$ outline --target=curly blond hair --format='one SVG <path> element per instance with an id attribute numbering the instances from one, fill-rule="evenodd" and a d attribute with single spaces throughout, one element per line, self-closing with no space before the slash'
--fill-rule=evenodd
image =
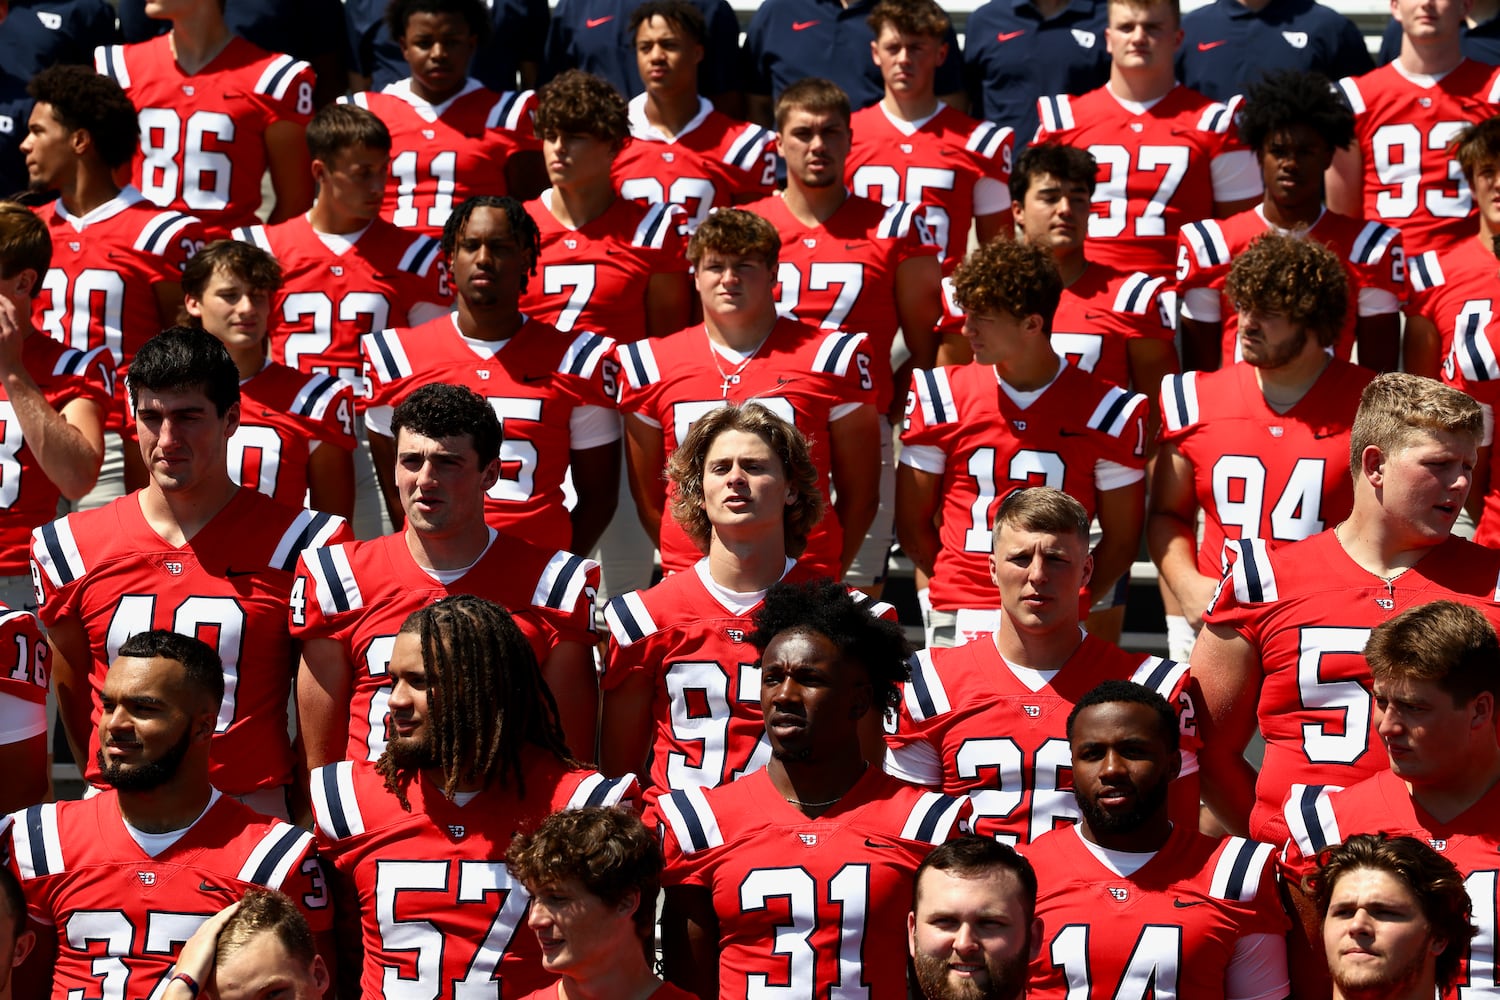
<path id="1" fill-rule="evenodd" d="M 1347 276 L 1338 256 L 1317 241 L 1268 232 L 1253 241 L 1248 248 L 1234 259 L 1226 281 L 1226 293 L 1236 309 L 1279 315 L 1314 334 L 1320 347 L 1328 347 L 1334 343 L 1347 315 L 1349 292 Z"/>

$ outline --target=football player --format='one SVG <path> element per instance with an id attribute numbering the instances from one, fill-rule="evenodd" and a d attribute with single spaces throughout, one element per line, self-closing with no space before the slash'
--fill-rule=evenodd
<path id="1" fill-rule="evenodd" d="M 394 638 L 407 614 L 451 593 L 477 594 L 512 609 L 559 703 L 562 727 L 577 758 L 593 759 L 598 684 L 592 655 L 597 564 L 580 556 L 496 531 L 484 522 L 485 493 L 502 476 L 502 429 L 491 403 L 464 387 L 435 382 L 411 393 L 392 413 L 395 482 L 404 517 L 404 529 L 381 538 L 302 553 L 289 606 L 291 632 L 300 641 L 302 658 L 297 689 L 299 732 L 310 767 L 345 760 L 376 761 L 388 742 L 389 663 Z"/>
<path id="2" fill-rule="evenodd" d="M 223 344 L 202 330 L 173 327 L 143 345 L 131 367 L 130 390 L 142 457 L 152 476 L 148 486 L 97 509 L 69 515 L 33 531 L 31 557 L 39 616 L 47 626 L 60 719 L 74 757 L 88 780 L 99 781 L 103 771 L 96 759 L 105 675 L 125 640 L 135 633 L 166 627 L 213 641 L 222 665 L 226 690 L 215 719 L 211 775 L 215 787 L 268 815 L 299 816 L 305 808 L 297 761 L 288 733 L 287 705 L 297 661 L 285 621 L 297 555 L 305 547 L 353 538 L 341 517 L 284 505 L 252 489 L 240 488 L 228 474 L 228 449 L 241 412 L 238 371 Z"/>
<path id="3" fill-rule="evenodd" d="M 220 1000 L 253 1000 L 273 996 L 290 1000 L 320 1000 L 333 982 L 325 959 L 314 950 L 311 929 L 292 899 L 278 891 L 252 887 L 239 899 L 199 926 L 180 951 L 174 967 L 178 974 L 167 982 L 163 1000 L 197 1000 L 197 987 L 211 984 L 212 995 Z"/>
<path id="4" fill-rule="evenodd" d="M 1067 719 L 1074 796 L 1081 815 L 1078 825 L 1045 833 L 1026 850 L 1040 883 L 1037 912 L 1045 933 L 1040 955 L 1032 962 L 1029 998 L 1052 1000 L 1092 990 L 1111 996 L 1147 981 L 1163 994 L 1222 1000 L 1279 1000 L 1289 994 L 1285 936 L 1288 923 L 1278 896 L 1272 846 L 1234 837 L 1219 840 L 1200 833 L 1195 824 L 1169 820 L 1168 789 L 1180 766 L 1178 718 L 1171 705 L 1157 693 L 1127 681 L 1109 679 L 1083 696 Z"/>
<path id="5" fill-rule="evenodd" d="M 609 779 L 580 765 L 569 753 L 553 698 L 526 638 L 505 609 L 476 597 L 460 594 L 411 612 L 395 637 L 387 669 L 393 737 L 376 761 L 347 760 L 313 771 L 312 786 L 317 838 L 331 865 L 335 893 L 363 904 L 339 915 L 341 954 L 361 967 L 358 993 L 385 997 L 400 979 L 434 996 L 450 991 L 522 996 L 550 982 L 536 937 L 523 929 L 530 895 L 503 863 L 513 837 L 561 808 L 634 804 L 638 792 L 632 775 Z"/>
<path id="6" fill-rule="evenodd" d="M 663 966 L 668 979 L 703 998 L 741 998 L 774 975 L 799 995 L 817 995 L 836 982 L 877 1000 L 906 997 L 904 938 L 915 869 L 932 847 L 965 830 L 968 802 L 916 788 L 867 765 L 858 737 L 862 717 L 885 714 L 895 705 L 910 649 L 898 624 L 875 619 L 841 586 L 825 581 L 805 585 L 777 584 L 767 594 L 750 641 L 760 654 L 760 701 L 771 754 L 766 766 L 718 788 L 678 788 L 658 799 L 656 809 L 664 823 L 666 897 L 661 917 Z M 799 929 L 799 960 L 789 963 L 774 947 L 785 938 L 788 919 Z"/>

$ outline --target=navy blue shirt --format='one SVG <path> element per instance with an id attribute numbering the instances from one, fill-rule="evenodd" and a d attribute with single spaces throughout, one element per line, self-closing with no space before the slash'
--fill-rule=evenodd
<path id="1" fill-rule="evenodd" d="M 1249 83 L 1258 82 L 1265 73 L 1286 70 L 1319 71 L 1333 80 L 1370 71 L 1374 66 L 1360 30 L 1345 16 L 1312 0 L 1273 0 L 1261 11 L 1252 11 L 1236 0 L 1217 0 L 1213 4 L 1193 11 L 1183 17 L 1184 40 L 1176 58 L 1178 80 L 1214 100 L 1225 101 L 1243 92 Z"/>
<path id="2" fill-rule="evenodd" d="M 973 116 L 1015 129 L 1017 151 L 1034 137 L 1038 125 L 1037 96 L 1067 93 L 1077 97 L 1105 85 L 1111 69 L 1103 32 L 1107 24 L 1107 4 L 1102 0 L 1073 0 L 1055 16 L 1045 21 L 1029 0 L 991 0 L 968 16 L 965 38 L 964 63 Z"/>
<path id="3" fill-rule="evenodd" d="M 24 163 L 24 157 L 19 148 L 26 135 L 33 101 L 26 93 L 24 80 L 0 72 L 0 200 L 28 190 L 28 176 Z"/>
<path id="4" fill-rule="evenodd" d="M 28 80 L 41 70 L 56 64 L 78 64 L 92 67 L 94 47 L 119 42 L 114 10 L 106 0 L 12 0 L 8 15 L 0 25 L 0 70 L 13 77 Z"/>
<path id="5" fill-rule="evenodd" d="M 310 63 L 330 52 L 338 53 L 342 63 L 344 25 L 342 8 L 338 0 L 234 0 L 226 4 L 224 11 L 225 23 L 230 30 L 269 52 L 287 54 Z M 119 0 L 120 26 L 126 42 L 134 43 L 148 40 L 170 30 L 170 22 L 147 17 L 144 10 L 146 0 Z"/>
<path id="6" fill-rule="evenodd" d="M 503 92 L 517 89 L 519 63 L 523 57 L 539 63 L 548 23 L 548 6 L 546 0 L 489 0 L 492 22 L 488 40 L 476 53 L 470 68 L 470 75 L 492 90 Z M 344 7 L 349 43 L 349 65 L 354 72 L 371 77 L 371 89 L 378 90 L 410 75 L 410 69 L 383 22 L 388 0 L 345 0 Z"/>
<path id="7" fill-rule="evenodd" d="M 606 79 L 627 99 L 645 90 L 639 75 L 633 37 L 628 30 L 630 15 L 641 0 L 559 0 L 554 10 L 546 39 L 543 80 L 548 80 L 567 69 L 578 68 Z M 742 90 L 739 54 L 739 23 L 733 10 L 725 0 L 691 0 L 704 15 L 707 37 L 703 59 L 698 68 L 699 94 L 710 97 Z"/>
<path id="8" fill-rule="evenodd" d="M 884 96 L 884 82 L 871 57 L 870 44 L 874 39 L 866 20 L 876 0 L 855 0 L 845 9 L 838 0 L 764 0 L 750 22 L 745 43 L 748 93 L 777 98 L 787 86 L 809 75 L 827 78 L 845 90 L 855 111 L 873 105 Z M 936 73 L 935 90 L 939 95 L 962 91 L 963 58 L 955 34 L 950 25 L 947 58 Z"/>
<path id="9" fill-rule="evenodd" d="M 1495 17 L 1472 28 L 1465 26 L 1462 30 L 1461 42 L 1462 54 L 1467 58 L 1490 65 L 1500 65 L 1500 17 Z M 1377 60 L 1380 65 L 1386 65 L 1399 55 L 1402 38 L 1402 27 L 1393 17 L 1388 23 L 1383 34 Z"/>

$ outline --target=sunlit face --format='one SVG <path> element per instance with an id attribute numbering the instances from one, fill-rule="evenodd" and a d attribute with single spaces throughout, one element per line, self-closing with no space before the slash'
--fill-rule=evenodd
<path id="1" fill-rule="evenodd" d="M 727 254 L 709 250 L 704 252 L 695 268 L 694 278 L 705 316 L 722 321 L 730 321 L 739 317 L 757 317 L 771 307 L 776 276 L 775 267 L 762 257 Z"/>
<path id="2" fill-rule="evenodd" d="M 218 705 L 207 705 L 205 698 L 189 686 L 183 664 L 160 657 L 120 657 L 109 667 L 101 693 L 101 713 L 98 726 L 99 749 L 96 757 L 105 782 L 122 791 L 147 791 L 168 783 L 174 778 L 193 743 L 206 743 L 212 736 Z"/>
<path id="3" fill-rule="evenodd" d="M 429 701 L 429 677 L 423 657 L 420 636 L 412 632 L 398 633 L 393 645 L 387 670 L 391 685 L 388 703 L 391 737 L 388 745 L 390 752 L 406 766 L 424 767 L 433 764 L 433 734 L 430 724 Z"/>
<path id="4" fill-rule="evenodd" d="M 1459 36 L 1472 5 L 1472 0 L 1391 0 L 1391 12 L 1393 17 L 1402 27 L 1403 33 L 1414 42 L 1430 42 L 1455 39 Z"/>
<path id="5" fill-rule="evenodd" d="M 1107 47 L 1114 66 L 1123 70 L 1143 70 L 1170 67 L 1182 37 L 1180 25 L 1169 4 L 1164 2 L 1146 3 L 1120 2 L 1108 3 L 1108 23 L 1105 34 Z"/>
<path id="6" fill-rule="evenodd" d="M 1455 781 L 1465 774 L 1469 762 L 1472 736 L 1477 729 L 1494 734 L 1493 698 L 1487 692 L 1470 701 L 1456 704 L 1454 698 L 1433 681 L 1387 677 L 1374 680 L 1374 690 L 1378 731 L 1389 757 L 1392 771 L 1405 781 L 1420 785 Z"/>
<path id="7" fill-rule="evenodd" d="M 469 66 L 478 45 L 478 39 L 463 17 L 457 13 L 416 12 L 408 17 L 404 34 L 398 41 L 411 74 L 412 90 L 421 99 L 434 104 L 441 103 L 456 94 L 467 82 Z"/>
<path id="8" fill-rule="evenodd" d="M 28 176 L 28 185 L 32 191 L 43 191 L 63 186 L 76 170 L 77 156 L 73 148 L 73 133 L 58 120 L 51 104 L 39 101 L 31 110 L 26 135 L 19 147 L 24 155 Z"/>
<path id="9" fill-rule="evenodd" d="M 937 869 L 927 869 L 918 878 L 915 911 L 908 914 L 908 943 L 923 997 L 927 1000 L 1013 1000 L 1024 995 L 1032 946 L 1040 943 L 1041 928 L 1027 921 L 1020 880 L 1010 870 L 1000 869 L 971 877 Z"/>
<path id="10" fill-rule="evenodd" d="M 571 878 L 540 887 L 532 897 L 527 919 L 528 926 L 537 934 L 542 954 L 542 966 L 551 974 L 584 981 L 597 978 L 617 963 L 620 947 L 637 946 L 633 914 L 640 900 L 637 892 L 628 893 L 617 905 L 612 906 L 586 888 L 580 880 Z"/>
<path id="11" fill-rule="evenodd" d="M 1306 328 L 1280 313 L 1264 313 L 1252 308 L 1243 308 L 1238 311 L 1237 333 L 1242 361 L 1260 369 L 1275 369 L 1285 367 L 1302 357 L 1313 339 Z"/>
<path id="12" fill-rule="evenodd" d="M 903 33 L 890 24 L 885 24 L 871 46 L 872 58 L 881 73 L 887 92 L 898 95 L 922 96 L 932 92 L 936 71 L 947 55 L 947 44 L 941 39 L 930 36 Z"/>
<path id="13" fill-rule="evenodd" d="M 1366 474 L 1377 491 L 1389 531 L 1409 546 L 1418 547 L 1438 544 L 1448 537 L 1467 497 L 1477 457 L 1476 443 L 1470 438 L 1447 432 L 1414 431 L 1406 445 L 1380 457 L 1374 472 Z"/>
<path id="14" fill-rule="evenodd" d="M 1042 334 L 1042 321 L 1040 316 L 1017 317 L 1003 309 L 990 313 L 969 312 L 965 314 L 962 331 L 971 348 L 974 363 L 1006 367 L 1013 361 L 1028 355 L 1031 339 Z"/>
<path id="15" fill-rule="evenodd" d="M 1081 180 L 1065 180 L 1050 174 L 1032 175 L 1025 197 L 1012 205 L 1014 217 L 1028 243 L 1062 253 L 1082 249 L 1087 233 L 1087 222 L 1090 211 L 1091 197 L 1087 183 Z"/>
<path id="16" fill-rule="evenodd" d="M 200 298 L 186 293 L 184 299 L 186 312 L 199 320 L 205 331 L 217 338 L 230 350 L 260 348 L 263 344 L 267 333 L 271 304 L 271 289 L 253 287 L 247 280 L 220 267 L 215 269 Z"/>
<path id="17" fill-rule="evenodd" d="M 155 391 L 143 387 L 135 396 L 136 425 L 142 457 L 157 488 L 167 492 L 183 491 L 220 482 L 227 475 L 227 444 L 239 425 L 240 403 L 232 404 L 223 416 L 219 415 L 213 403 L 201 388 L 188 389 Z"/>
<path id="18" fill-rule="evenodd" d="M 544 160 L 549 180 L 553 187 L 583 190 L 609 184 L 612 165 L 620 148 L 609 139 L 585 133 L 561 132 L 554 129 L 545 129 L 540 135 Z"/>
<path id="19" fill-rule="evenodd" d="M 341 213 L 356 219 L 368 221 L 378 217 L 385 191 L 390 159 L 389 152 L 361 145 L 353 145 L 339 151 L 328 161 L 314 160 L 312 164 L 313 175 L 318 185 L 319 203 L 333 203 Z"/>
<path id="20" fill-rule="evenodd" d="M 1298 123 L 1267 136 L 1260 154 L 1263 185 L 1274 201 L 1282 205 L 1297 206 L 1315 203 L 1322 197 L 1324 173 L 1332 163 L 1333 148 L 1329 141 L 1309 125 Z"/>
<path id="21" fill-rule="evenodd" d="M 863 668 L 843 657 L 835 642 L 817 632 L 791 631 L 778 634 L 764 650 L 761 663 L 761 706 L 773 755 L 783 761 L 822 760 L 858 739 L 858 721 L 871 707 L 871 686 Z"/>
<path id="22" fill-rule="evenodd" d="M 1322 931 L 1325 954 L 1333 983 L 1346 996 L 1403 996 L 1423 980 L 1431 985 L 1437 956 L 1442 952 L 1445 943 L 1432 939 L 1432 930 L 1414 893 L 1397 877 L 1388 871 L 1362 868 L 1345 873 L 1333 887 Z"/>
<path id="23" fill-rule="evenodd" d="M 1490 235 L 1500 235 L 1500 161 L 1486 160 L 1476 165 L 1473 178 L 1469 183 L 1475 205 Z"/>
<path id="24" fill-rule="evenodd" d="M 783 463 L 768 443 L 757 434 L 736 430 L 726 430 L 715 437 L 705 456 L 703 475 L 703 508 L 714 530 L 728 531 L 758 525 L 774 526 L 775 531 L 781 531 L 787 506 L 795 501 L 795 491 L 788 485 Z"/>
<path id="25" fill-rule="evenodd" d="M 502 209 L 482 206 L 474 209 L 457 233 L 451 258 L 452 280 L 459 295 L 472 306 L 491 306 L 517 302 L 524 287 L 532 260 L 529 252 L 513 232 L 508 218 Z"/>
<path id="26" fill-rule="evenodd" d="M 992 578 L 998 590 L 1007 625 L 1026 633 L 1049 634 L 1061 629 L 1075 629 L 1079 619 L 1080 592 L 1090 577 L 1093 565 L 1086 538 L 1071 534 L 1033 531 L 1003 522 L 996 526 L 990 563 Z"/>
<path id="27" fill-rule="evenodd" d="M 403 427 L 397 433 L 395 481 L 409 529 L 427 537 L 438 538 L 462 534 L 483 521 L 485 492 L 497 481 L 500 470 L 499 459 L 482 466 L 472 438 L 469 434 L 432 439 Z"/>
<path id="28" fill-rule="evenodd" d="M 330 984 L 330 976 L 321 956 L 315 955 L 310 966 L 291 956 L 276 934 L 270 931 L 263 931 L 250 938 L 227 958 L 215 964 L 212 993 L 219 1000 L 321 1000 Z"/>
<path id="29" fill-rule="evenodd" d="M 778 150 L 786 161 L 789 183 L 794 181 L 807 188 L 824 188 L 844 184 L 845 164 L 851 148 L 852 134 L 848 124 L 840 114 L 817 112 L 795 107 L 787 111 L 777 137 Z"/>
<path id="30" fill-rule="evenodd" d="M 696 90 L 698 67 L 704 57 L 703 47 L 694 41 L 673 22 L 654 14 L 638 26 L 635 38 L 635 48 L 638 71 L 643 84 L 650 91 L 672 92 L 685 89 Z"/>
<path id="31" fill-rule="evenodd" d="M 1148 705 L 1130 702 L 1106 702 L 1091 705 L 1076 714 L 1070 739 L 1075 799 L 1084 818 L 1095 833 L 1129 833 L 1141 827 L 1148 819 L 1165 808 L 1169 784 L 1180 770 L 1180 754 L 1172 750 L 1166 736 L 1161 732 L 1162 721 Z"/>

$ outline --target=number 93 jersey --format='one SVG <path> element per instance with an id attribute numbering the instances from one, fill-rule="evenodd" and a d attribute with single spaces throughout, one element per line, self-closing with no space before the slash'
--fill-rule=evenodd
<path id="1" fill-rule="evenodd" d="M 1196 499 L 1205 516 L 1203 539 L 1198 552 L 1198 572 L 1217 580 L 1224 570 L 1223 551 L 1226 541 L 1259 537 L 1272 546 L 1312 536 L 1344 520 L 1352 510 L 1353 488 L 1348 466 L 1350 432 L 1362 391 L 1376 373 L 1343 360 L 1333 359 L 1299 403 L 1279 414 L 1265 402 L 1253 365 L 1233 364 L 1214 372 L 1192 372 L 1164 377 L 1160 397 L 1163 420 L 1161 438 L 1192 464 Z"/>
<path id="2" fill-rule="evenodd" d="M 1250 836 L 1265 843 L 1284 843 L 1288 833 L 1281 809 L 1294 784 L 1349 786 L 1388 767 L 1387 755 L 1374 729 L 1372 679 L 1362 652 L 1373 628 L 1413 607 L 1445 598 L 1474 606 L 1494 623 L 1499 623 L 1500 553 L 1451 535 L 1389 584 L 1357 565 L 1345 552 L 1332 529 L 1272 551 L 1265 541 L 1254 539 L 1226 543 L 1229 568 L 1203 618 L 1206 624 L 1224 626 L 1240 634 L 1258 654 L 1261 677 L 1257 712 L 1266 747 L 1249 824 Z"/>
<path id="3" fill-rule="evenodd" d="M 286 55 L 269 53 L 236 35 L 209 64 L 196 74 L 184 74 L 172 53 L 170 33 L 138 44 L 95 49 L 95 69 L 118 82 L 137 109 L 142 140 L 131 171 L 136 187 L 153 203 L 199 217 L 212 236 L 223 236 L 233 227 L 256 224 L 268 159 L 264 136 L 271 125 L 287 120 L 304 127 L 312 117 L 315 75 L 309 65 Z"/>

